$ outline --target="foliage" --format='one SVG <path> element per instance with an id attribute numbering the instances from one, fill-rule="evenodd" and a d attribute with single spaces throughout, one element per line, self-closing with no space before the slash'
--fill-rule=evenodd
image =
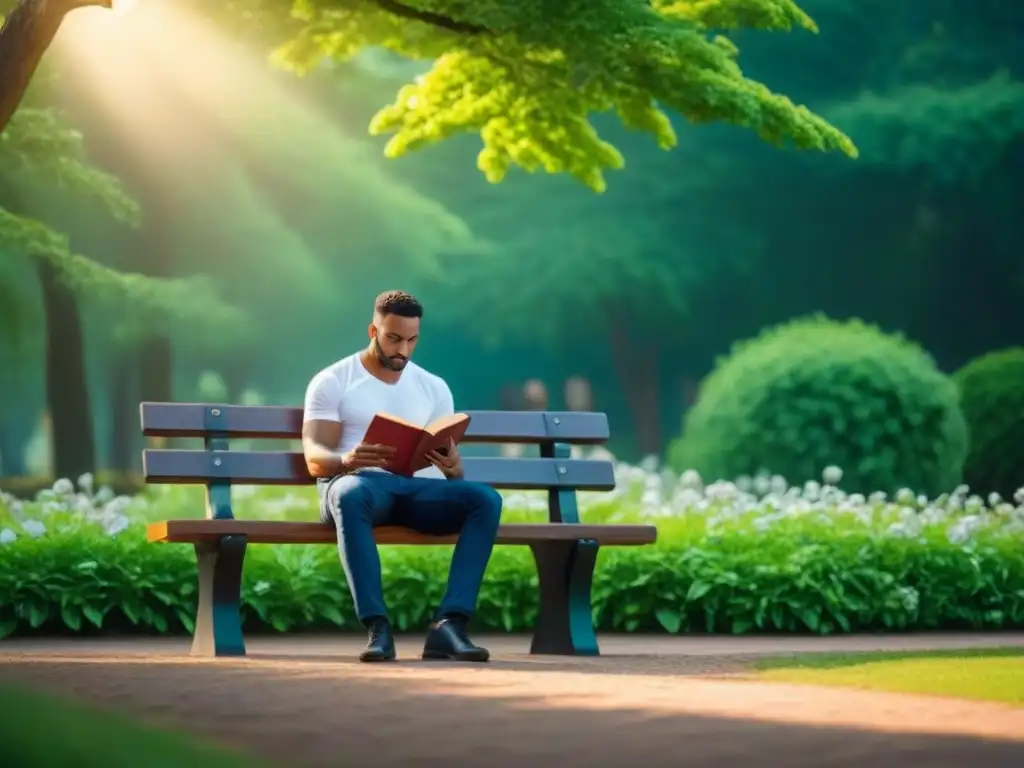
<path id="1" fill-rule="evenodd" d="M 840 322 L 819 316 L 798 319 L 763 331 L 755 338 L 737 343 L 702 384 L 699 400 L 686 416 L 683 436 L 673 449 L 673 464 L 680 468 L 691 468 L 718 479 L 769 469 L 797 482 L 817 476 L 832 460 L 847 468 L 847 487 L 863 492 L 876 488 L 890 492 L 904 486 L 935 495 L 959 483 L 967 448 L 966 428 L 954 384 L 936 368 L 929 354 L 899 335 L 892 336 L 858 320 Z"/>
<path id="2" fill-rule="evenodd" d="M 597 192 L 605 189 L 604 171 L 625 165 L 619 150 L 601 138 L 589 121 L 590 114 L 613 111 L 626 127 L 650 134 L 663 150 L 676 145 L 676 134 L 665 111 L 674 111 L 693 123 L 721 122 L 744 126 L 771 144 L 857 155 L 849 137 L 816 114 L 743 75 L 736 46 L 719 32 L 745 28 L 770 31 L 817 30 L 815 23 L 791 0 L 655 0 L 651 3 L 614 0 L 406 0 L 360 0 L 342 5 L 324 0 L 296 0 L 290 5 L 294 37 L 276 51 L 275 61 L 297 73 L 310 72 L 326 58 L 343 61 L 374 45 L 414 60 L 433 60 L 431 70 L 400 89 L 393 103 L 379 111 L 369 126 L 373 134 L 393 134 L 384 151 L 393 158 L 464 132 L 479 133 L 484 145 L 477 164 L 491 182 L 500 181 L 514 164 L 532 172 L 567 173 Z M 266 7 L 257 1 L 241 7 Z"/>
<path id="3" fill-rule="evenodd" d="M 932 500 L 903 488 L 895 496 L 847 494 L 839 489 L 841 471 L 830 466 L 825 482 L 789 488 L 780 476 L 761 476 L 705 486 L 693 470 L 678 476 L 657 468 L 617 465 L 618 488 L 610 494 L 581 493 L 583 519 L 592 522 L 652 521 L 659 526 L 659 543 L 647 548 L 607 548 L 600 556 L 594 586 L 594 616 L 601 630 L 692 632 L 848 632 L 886 630 L 1024 627 L 1024 488 L 1015 501 L 987 504 L 963 486 Z M 201 514 L 201 490 L 189 488 L 158 489 L 132 499 L 95 489 L 87 476 L 76 486 L 64 479 L 27 504 L 5 496 L 0 507 L 0 634 L 55 630 L 177 632 L 193 628 L 196 568 L 190 547 L 147 543 L 143 534 L 146 521 Z M 357 626 L 334 546 L 252 546 L 243 579 L 246 630 L 290 631 Z M 451 547 L 381 547 L 390 612 L 401 630 L 424 627 L 443 592 Z M 526 548 L 497 547 L 480 598 L 477 627 L 527 632 L 537 614 L 535 567 Z M 315 516 L 315 491 L 237 488 L 236 515 L 243 518 L 310 519 Z M 543 493 L 507 493 L 506 522 L 540 521 L 545 513 Z"/>
<path id="4" fill-rule="evenodd" d="M 91 705 L 5 683 L 0 689 L 0 739 L 3 743 L 6 764 L 47 768 L 74 765 L 80 768 L 114 768 L 121 766 L 138 765 L 140 761 L 150 768 L 179 768 L 185 764 L 195 768 L 239 768 L 246 766 L 256 768 L 263 764 L 251 755 L 242 756 L 196 739 L 191 735 L 144 725 L 121 713 L 98 710 Z M 52 738 L 58 732 L 61 738 Z"/>
<path id="5" fill-rule="evenodd" d="M 41 185 L 55 189 L 70 205 L 91 205 L 115 222 L 134 228 L 141 223 L 141 210 L 117 178 L 88 162 L 82 133 L 69 127 L 57 109 L 47 105 L 36 87 L 0 135 L 0 250 L 5 258 L 20 257 L 51 262 L 68 285 L 80 295 L 119 311 L 121 335 L 130 336 L 163 331 L 187 321 L 210 322 L 210 313 L 197 317 L 191 303 L 198 298 L 210 302 L 215 319 L 238 335 L 243 329 L 241 314 L 232 307 L 223 305 L 207 279 L 157 279 L 113 270 L 73 250 L 67 238 L 34 212 L 33 197 Z M 0 313 L 0 321 L 9 332 L 16 330 L 20 320 L 19 303 L 12 301 L 13 311 Z"/>
<path id="6" fill-rule="evenodd" d="M 844 125 L 857 140 L 866 164 L 909 173 L 922 171 L 941 184 L 976 184 L 1005 161 L 1007 150 L 1024 132 L 1024 82 L 1014 79 L 1004 70 L 964 86 L 943 88 L 924 83 L 902 86 L 881 94 L 866 92 L 830 111 L 829 117 Z"/>
<path id="7" fill-rule="evenodd" d="M 997 492 L 1008 499 L 1024 479 L 1024 366 L 1024 348 L 1016 347 L 986 354 L 969 362 L 953 376 L 959 391 L 961 407 L 967 422 L 970 448 L 964 467 L 964 480 L 983 492 Z"/>

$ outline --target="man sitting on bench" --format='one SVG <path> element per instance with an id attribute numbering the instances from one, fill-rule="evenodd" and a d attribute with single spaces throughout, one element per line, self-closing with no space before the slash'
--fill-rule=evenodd
<path id="1" fill-rule="evenodd" d="M 373 416 L 381 411 L 422 426 L 454 412 L 453 395 L 444 380 L 410 361 L 419 336 L 423 306 L 409 294 L 392 290 L 377 297 L 369 330 L 369 346 L 321 370 L 310 380 L 304 402 L 303 449 L 308 471 L 317 479 L 322 518 L 336 526 L 341 560 L 359 619 L 369 628 L 369 639 L 360 661 L 385 661 L 397 658 L 383 593 L 381 567 L 373 527 L 396 524 L 429 535 L 458 535 L 451 564 L 446 594 L 428 631 L 422 655 L 425 659 L 487 661 L 490 652 L 471 643 L 466 626 L 474 611 L 480 586 L 499 530 L 502 496 L 489 486 L 464 480 L 461 459 L 453 441 L 446 452 L 429 452 L 431 466 L 407 478 L 383 469 L 394 449 L 361 443 Z"/>

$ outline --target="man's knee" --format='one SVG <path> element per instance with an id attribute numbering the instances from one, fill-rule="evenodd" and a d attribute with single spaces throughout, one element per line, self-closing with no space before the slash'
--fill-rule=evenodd
<path id="1" fill-rule="evenodd" d="M 500 521 L 503 504 L 503 498 L 499 492 L 490 486 L 482 483 L 468 482 L 464 485 L 468 503 L 476 512 L 492 520 L 496 526 Z"/>

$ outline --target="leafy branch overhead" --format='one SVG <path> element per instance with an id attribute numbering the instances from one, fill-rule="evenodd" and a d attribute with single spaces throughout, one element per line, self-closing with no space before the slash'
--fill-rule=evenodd
<path id="1" fill-rule="evenodd" d="M 392 135 L 384 152 L 394 158 L 462 132 L 479 133 L 484 144 L 477 164 L 491 182 L 500 181 L 514 164 L 532 172 L 569 173 L 597 192 L 605 188 L 604 171 L 622 168 L 625 160 L 616 148 L 601 138 L 588 120 L 592 113 L 614 111 L 627 127 L 651 134 L 662 149 L 674 147 L 677 138 L 665 110 L 675 111 L 694 124 L 724 122 L 748 128 L 770 144 L 858 156 L 855 146 L 843 132 L 819 116 L 742 74 L 735 45 L 718 32 L 739 29 L 818 31 L 813 21 L 791 0 L 294 0 L 290 10 L 297 33 L 275 52 L 276 63 L 301 74 L 312 70 L 326 57 L 345 61 L 369 46 L 383 47 L 407 58 L 434 62 L 429 72 L 400 89 L 394 102 L 378 112 L 371 124 L 371 133 Z"/>

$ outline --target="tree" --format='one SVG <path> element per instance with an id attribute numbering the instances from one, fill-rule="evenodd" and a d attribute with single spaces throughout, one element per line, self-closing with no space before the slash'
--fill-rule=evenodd
<path id="1" fill-rule="evenodd" d="M 91 6 L 112 7 L 112 0 L 19 0 L 0 25 L 0 134 L 4 131 L 25 95 L 31 81 L 67 14 L 79 8 Z"/>
<path id="2" fill-rule="evenodd" d="M 595 131 L 588 118 L 594 113 L 613 111 L 628 128 L 650 133 L 663 150 L 675 146 L 677 136 L 665 111 L 675 112 L 694 123 L 725 122 L 749 128 L 768 143 L 857 155 L 851 140 L 827 121 L 744 75 L 737 61 L 738 49 L 718 32 L 749 28 L 764 30 L 818 29 L 793 0 L 653 0 L 641 3 L 618 0 L 481 0 L 469 4 L 458 0 L 358 0 L 341 7 L 327 0 L 296 1 L 290 13 L 299 26 L 293 37 L 277 51 L 276 61 L 296 72 L 309 72 L 326 57 L 343 61 L 369 46 L 379 46 L 411 59 L 434 61 L 428 73 L 400 89 L 394 103 L 378 112 L 370 127 L 374 134 L 393 133 L 385 152 L 393 158 L 463 132 L 479 133 L 484 144 L 477 163 L 490 181 L 499 182 L 514 164 L 531 171 L 567 172 L 597 192 L 605 189 L 604 171 L 624 166 L 624 157 Z"/>
<path id="3" fill-rule="evenodd" d="M 664 150 L 676 144 L 676 135 L 664 110 L 673 110 L 694 123 L 722 121 L 747 127 L 772 144 L 791 143 L 800 148 L 857 154 L 851 140 L 827 121 L 742 74 L 735 45 L 717 32 L 741 29 L 817 31 L 814 22 L 791 0 L 652 0 L 648 3 L 617 0 L 480 0 L 470 4 L 457 0 L 357 0 L 341 6 L 328 0 L 297 0 L 286 8 L 277 0 L 242 0 L 235 5 L 245 14 L 268 18 L 292 37 L 277 52 L 277 61 L 295 72 L 309 72 L 327 58 L 344 61 L 366 47 L 379 46 L 411 59 L 434 61 L 430 72 L 400 90 L 394 103 L 378 113 L 370 128 L 375 133 L 394 133 L 385 152 L 394 157 L 462 132 L 479 133 L 485 144 L 477 163 L 491 181 L 501 180 L 512 165 L 552 173 L 567 172 L 597 191 L 605 188 L 604 171 L 624 167 L 623 156 L 596 133 L 589 121 L 590 114 L 614 110 L 626 126 L 649 133 Z M 107 4 L 108 0 L 21 0 L 0 32 L 0 82 L 4 82 L 4 110 L 0 110 L 0 131 L 7 123 L 64 15 L 83 4 Z"/>
<path id="4" fill-rule="evenodd" d="M 197 319 L 186 299 L 213 295 L 210 285 L 205 279 L 157 280 L 113 270 L 79 253 L 55 226 L 71 205 L 91 205 L 91 214 L 109 217 L 127 227 L 138 226 L 141 211 L 116 177 L 91 165 L 86 156 L 82 134 L 68 127 L 61 114 L 47 102 L 52 96 L 53 72 L 47 72 L 25 91 L 23 104 L 0 134 L 0 251 L 6 259 L 27 259 L 33 264 L 42 294 L 42 318 L 35 322 L 44 328 L 47 402 L 53 424 L 54 470 L 61 476 L 74 476 L 95 469 L 91 406 L 85 373 L 84 344 L 80 305 L 83 300 L 118 309 L 117 324 L 110 329 L 123 334 L 147 334 L 159 328 L 178 328 L 182 322 Z M 1 329 L 11 345 L 34 323 L 26 321 L 28 307 L 17 295 L 11 296 Z M 225 327 L 241 330 L 241 317 L 235 309 L 217 301 L 215 312 Z M 48 196 L 49 206 L 40 200 Z"/>

